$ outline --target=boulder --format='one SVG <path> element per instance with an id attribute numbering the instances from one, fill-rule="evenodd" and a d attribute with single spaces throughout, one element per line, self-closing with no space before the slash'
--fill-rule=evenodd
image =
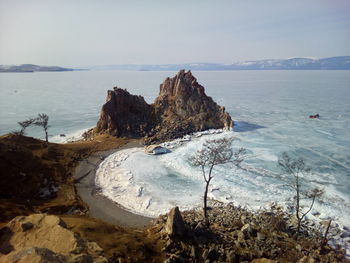
<path id="1" fill-rule="evenodd" d="M 34 214 L 26 217 L 20 216 L 15 218 L 8 223 L 7 228 L 13 233 L 9 237 L 11 240 L 11 244 L 14 250 L 21 250 L 27 247 L 33 247 L 46 248 L 57 253 L 74 253 L 79 252 L 84 248 L 82 240 L 70 230 L 66 229 L 63 221 L 58 216 L 39 214 Z M 5 242 L 0 245 L 0 252 L 3 251 L 3 245 L 7 242 Z"/>
<path id="2" fill-rule="evenodd" d="M 28 216 L 20 216 L 16 217 L 0 230 L 0 262 L 73 262 L 77 263 L 100 262 L 108 262 L 102 255 L 103 251 L 96 243 L 87 241 L 83 239 L 77 234 L 66 228 L 66 224 L 58 217 L 53 215 L 37 214 L 33 214 Z"/>
<path id="3" fill-rule="evenodd" d="M 182 216 L 178 207 L 175 207 L 170 210 L 165 226 L 165 229 L 166 233 L 170 236 L 178 236 L 180 237 L 184 235 L 185 233 L 185 225 Z"/>
<path id="4" fill-rule="evenodd" d="M 212 99 L 205 94 L 204 87 L 200 85 L 190 71 L 180 70 L 175 77 L 166 79 L 160 86 L 160 90 L 159 95 L 151 105 L 147 104 L 142 96 L 135 96 L 123 89 L 115 87 L 113 91 L 108 91 L 106 102 L 102 108 L 99 120 L 96 127 L 92 133 L 107 133 L 114 136 L 120 137 L 124 136 L 129 137 L 146 137 L 145 143 L 149 144 L 159 142 L 181 137 L 192 132 L 223 128 L 228 129 L 232 128 L 233 122 L 230 116 L 225 110 L 225 108 L 218 105 Z"/>

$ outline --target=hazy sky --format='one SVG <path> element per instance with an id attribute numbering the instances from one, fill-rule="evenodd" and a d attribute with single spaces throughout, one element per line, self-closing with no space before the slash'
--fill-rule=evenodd
<path id="1" fill-rule="evenodd" d="M 307 57 L 325 57 L 341 55 L 350 55 L 350 0 L 210 0 L 147 0 L 139 1 L 127 0 L 123 1 L 113 0 L 0 0 L 0 64 L 14 64 L 31 63 L 45 65 L 75 66 L 113 64 L 156 64 L 196 62 L 217 62 L 228 63 L 239 60 L 245 60 L 271 58 Z"/>

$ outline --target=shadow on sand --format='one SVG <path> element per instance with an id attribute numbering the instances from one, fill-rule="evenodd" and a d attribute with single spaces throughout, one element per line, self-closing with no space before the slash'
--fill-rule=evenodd
<path id="1" fill-rule="evenodd" d="M 243 121 L 235 121 L 234 124 L 234 128 L 233 128 L 235 132 L 247 132 L 252 131 L 263 128 L 267 128 L 264 126 L 263 126 L 247 122 Z"/>

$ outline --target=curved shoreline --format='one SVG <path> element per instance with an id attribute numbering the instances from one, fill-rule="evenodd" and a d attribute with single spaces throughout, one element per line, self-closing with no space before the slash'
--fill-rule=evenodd
<path id="1" fill-rule="evenodd" d="M 73 176 L 75 180 L 75 186 L 79 195 L 89 208 L 89 215 L 92 217 L 97 218 L 110 223 L 124 227 L 143 228 L 151 224 L 153 218 L 138 215 L 126 210 L 118 204 L 100 195 L 96 194 L 95 177 L 98 167 L 105 157 L 119 150 L 141 146 L 140 140 L 133 140 L 119 148 L 101 152 L 97 152 L 93 154 L 86 159 L 80 162 L 75 169 Z"/>

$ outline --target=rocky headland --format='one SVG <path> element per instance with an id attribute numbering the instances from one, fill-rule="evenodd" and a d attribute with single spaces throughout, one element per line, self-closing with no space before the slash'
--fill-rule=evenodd
<path id="1" fill-rule="evenodd" d="M 35 263 L 43 262 L 72 263 L 108 262 L 113 263 L 144 262 L 192 262 L 205 263 L 218 262 L 239 263 L 248 262 L 257 263 L 296 262 L 300 263 L 329 262 L 346 262 L 343 248 L 328 246 L 328 239 L 339 230 L 335 225 L 331 226 L 328 237 L 325 237 L 324 228 L 313 225 L 304 225 L 301 233 L 296 233 L 294 218 L 277 207 L 271 207 L 271 210 L 253 212 L 231 204 L 225 205 L 215 202 L 210 203 L 209 216 L 209 226 L 204 219 L 201 210 L 180 211 L 176 208 L 147 224 L 137 224 L 130 219 L 133 215 L 120 212 L 124 208 L 113 209 L 113 205 L 101 205 L 95 209 L 83 200 L 77 185 L 85 180 L 93 178 L 99 160 L 104 159 L 106 151 L 116 151 L 134 141 L 140 144 L 142 140 L 132 140 L 120 137 L 132 137 L 143 138 L 146 143 L 159 142 L 179 137 L 192 132 L 215 128 L 231 128 L 233 123 L 228 113 L 205 94 L 204 89 L 197 81 L 190 72 L 180 71 L 175 77 L 166 79 L 160 87 L 160 92 L 154 103 L 149 105 L 141 96 L 132 95 L 125 90 L 117 88 L 108 92 L 107 101 L 103 106 L 97 127 L 89 133 L 90 139 L 66 144 L 54 144 L 17 134 L 0 136 L 0 262 Z M 124 220 L 108 220 L 106 214 L 111 214 Z M 92 196 L 97 194 L 88 187 L 86 193 Z M 349 235 L 349 229 L 343 229 L 345 237 Z M 80 170 L 80 174 L 76 177 L 76 170 Z M 104 213 L 98 212 L 104 208 Z"/>
<path id="2" fill-rule="evenodd" d="M 131 95 L 128 91 L 117 87 L 113 90 L 109 90 L 106 101 L 102 108 L 99 120 L 96 127 L 92 133 L 97 134 L 105 133 L 119 137 L 144 137 L 146 144 L 164 141 L 181 137 L 194 132 L 220 128 L 229 129 L 233 127 L 233 122 L 230 116 L 225 110 L 225 108 L 216 104 L 213 99 L 205 94 L 204 87 L 200 85 L 190 71 L 186 72 L 181 70 L 172 78 L 167 78 L 160 86 L 160 90 L 159 95 L 152 104 L 148 104 L 142 96 Z"/>

